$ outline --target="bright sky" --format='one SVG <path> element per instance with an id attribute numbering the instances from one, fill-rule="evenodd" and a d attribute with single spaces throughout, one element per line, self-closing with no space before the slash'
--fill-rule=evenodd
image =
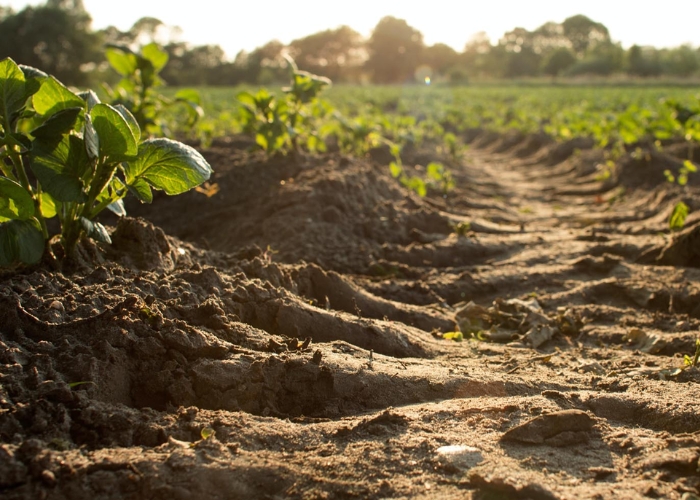
<path id="1" fill-rule="evenodd" d="M 484 30 L 494 43 L 506 32 L 517 26 L 532 30 L 548 21 L 560 22 L 573 15 L 582 14 L 607 26 L 614 40 L 628 47 L 634 44 L 673 47 L 686 43 L 700 47 L 700 30 L 697 26 L 700 4 L 697 0 L 668 0 L 646 4 L 624 0 L 586 0 L 582 2 L 559 0 L 426 0 L 422 2 L 406 0 L 346 0 L 341 2 L 325 0 L 235 0 L 227 2 L 211 0 L 180 1 L 174 0 L 119 0 L 113 3 L 102 0 L 84 0 L 84 5 L 93 18 L 93 28 L 98 29 L 113 25 L 125 31 L 140 17 L 156 17 L 169 26 L 179 26 L 182 30 L 181 39 L 196 45 L 219 44 L 231 59 L 241 48 L 249 51 L 273 39 L 286 43 L 313 33 L 346 24 L 367 37 L 382 17 L 389 15 L 404 19 L 412 26 L 421 31 L 427 44 L 443 42 L 460 51 L 473 34 Z M 27 5 L 45 3 L 40 1 L 0 0 L 0 4 L 19 10 Z"/>

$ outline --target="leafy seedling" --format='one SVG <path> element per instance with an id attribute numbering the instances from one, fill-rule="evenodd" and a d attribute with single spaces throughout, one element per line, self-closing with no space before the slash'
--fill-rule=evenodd
<path id="1" fill-rule="evenodd" d="M 323 89 L 331 84 L 330 79 L 299 70 L 291 57 L 285 56 L 289 64 L 291 75 L 291 82 L 289 86 L 282 89 L 284 96 L 278 99 L 265 89 L 261 89 L 255 94 L 246 91 L 238 93 L 237 98 L 242 105 L 241 116 L 244 131 L 254 135 L 257 146 L 269 155 L 298 152 L 303 143 L 309 151 L 325 151 L 325 142 L 319 134 L 315 121 L 320 115 L 328 110 L 319 105 L 318 96 Z"/>
<path id="2" fill-rule="evenodd" d="M 440 193 L 446 200 L 448 193 L 456 186 L 451 172 L 442 164 L 437 162 L 430 162 L 426 168 L 426 173 L 428 180 Z"/>
<path id="3" fill-rule="evenodd" d="M 183 106 L 187 113 L 187 126 L 192 128 L 203 115 L 200 94 L 195 89 L 180 89 L 172 99 L 157 92 L 158 88 L 163 87 L 164 83 L 159 74 L 168 62 L 169 55 L 155 43 L 151 43 L 136 51 L 122 44 L 108 44 L 105 54 L 110 66 L 123 77 L 114 89 L 104 84 L 103 88 L 110 98 L 112 106 L 123 105 L 133 115 L 144 134 L 160 134 L 169 135 L 163 117 L 164 110 L 177 105 Z"/>
<path id="4" fill-rule="evenodd" d="M 682 230 L 685 224 L 685 221 L 689 213 L 689 207 L 685 203 L 681 201 L 676 204 L 669 218 L 669 229 L 672 231 L 677 231 Z"/>
<path id="5" fill-rule="evenodd" d="M 71 256 L 78 241 L 85 236 L 103 243 L 112 243 L 107 229 L 94 219 L 107 208 L 119 216 L 126 214 L 122 200 L 129 191 L 143 202 L 152 202 L 154 188 L 171 195 L 180 194 L 208 180 L 211 174 L 211 167 L 197 151 L 182 143 L 162 138 L 142 140 L 142 131 L 134 115 L 124 106 L 101 103 L 93 92 L 74 93 L 57 80 L 34 69 L 19 66 L 10 58 L 0 61 L 0 161 L 3 170 L 0 176 L 0 266 L 38 263 L 45 254 L 54 255 L 47 220 L 56 218 L 60 229 L 60 241 L 64 256 Z"/>
<path id="6" fill-rule="evenodd" d="M 698 366 L 698 363 L 700 359 L 700 339 L 697 339 L 695 343 L 695 348 L 696 348 L 694 356 L 692 358 L 686 354 L 684 357 L 684 367 L 694 367 Z"/>
<path id="7" fill-rule="evenodd" d="M 471 223 L 469 222 L 463 221 L 458 223 L 451 226 L 454 233 L 459 237 L 466 237 L 471 230 Z"/>

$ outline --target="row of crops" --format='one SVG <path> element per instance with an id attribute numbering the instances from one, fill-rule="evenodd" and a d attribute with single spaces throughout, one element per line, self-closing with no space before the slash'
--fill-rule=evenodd
<path id="1" fill-rule="evenodd" d="M 430 138 L 440 142 L 451 133 L 459 137 L 471 128 L 503 132 L 515 130 L 525 133 L 542 133 L 561 141 L 579 137 L 591 137 L 597 147 L 606 148 L 614 155 L 631 146 L 646 142 L 661 145 L 669 141 L 685 141 L 696 144 L 700 139 L 700 94 L 696 88 L 662 87 L 651 88 L 633 87 L 518 87 L 514 86 L 492 87 L 368 87 L 336 86 L 324 90 L 320 99 L 309 100 L 303 113 L 307 116 L 306 125 L 314 127 L 316 138 L 325 139 L 333 135 L 345 150 L 358 152 L 384 137 L 400 145 Z M 220 89 L 200 89 L 205 116 L 191 133 L 204 140 L 249 130 L 245 107 L 240 101 L 242 88 Z M 282 92 L 262 91 L 264 96 L 281 96 Z M 256 95 L 256 89 L 246 89 L 245 95 Z M 319 145 L 314 142 L 309 149 L 315 150 Z"/>

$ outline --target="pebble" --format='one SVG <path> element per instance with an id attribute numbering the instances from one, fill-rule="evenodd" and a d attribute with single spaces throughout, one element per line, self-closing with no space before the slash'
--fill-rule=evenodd
<path id="1" fill-rule="evenodd" d="M 60 301 L 56 300 L 55 300 L 50 304 L 49 308 L 54 309 L 60 312 L 65 312 L 65 309 L 63 305 Z"/>
<path id="2" fill-rule="evenodd" d="M 476 466 L 484 460 L 482 452 L 478 448 L 464 445 L 449 445 L 440 447 L 436 450 L 436 454 L 441 461 L 449 463 L 459 468 L 468 469 Z"/>

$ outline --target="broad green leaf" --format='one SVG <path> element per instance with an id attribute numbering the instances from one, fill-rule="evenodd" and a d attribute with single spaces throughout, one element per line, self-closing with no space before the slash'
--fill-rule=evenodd
<path id="1" fill-rule="evenodd" d="M 156 77 L 157 73 L 155 68 L 152 62 L 148 59 L 142 56 L 137 55 L 137 66 L 140 71 L 141 81 L 143 87 L 148 88 L 157 86 L 157 82 Z"/>
<path id="2" fill-rule="evenodd" d="M 401 166 L 397 165 L 397 163 L 395 162 L 391 162 L 390 165 L 390 170 L 392 177 L 397 178 L 402 174 L 403 170 Z"/>
<path id="3" fill-rule="evenodd" d="M 107 208 L 108 209 L 112 212 L 118 216 L 123 217 L 127 215 L 127 214 L 123 200 L 120 199 L 108 205 Z"/>
<path id="4" fill-rule="evenodd" d="M 99 98 L 95 92 L 91 90 L 86 90 L 88 91 L 81 92 L 77 95 L 80 97 L 86 102 L 88 112 L 92 110 L 93 107 L 101 102 Z"/>
<path id="5" fill-rule="evenodd" d="M 90 167 L 91 163 L 87 155 L 84 141 L 76 136 L 68 135 L 63 137 L 61 141 L 45 141 L 37 139 L 33 142 L 33 147 L 30 153 L 31 166 L 32 170 L 46 192 L 50 194 L 55 200 L 63 202 L 85 202 L 82 177 Z"/>
<path id="6" fill-rule="evenodd" d="M 48 74 L 36 68 L 20 64 L 19 66 L 25 77 L 25 95 L 27 99 L 35 94 L 40 89 L 42 82 L 48 78 Z"/>
<path id="7" fill-rule="evenodd" d="M 28 191 L 24 189 L 21 185 L 5 177 L 0 177 L 0 222 L 4 222 L 10 220 L 25 220 L 33 217 L 35 209 L 33 200 Z"/>
<path id="8" fill-rule="evenodd" d="M 669 219 L 669 228 L 673 231 L 681 230 L 689 213 L 689 208 L 684 202 L 679 202 L 674 208 L 672 213 Z"/>
<path id="9" fill-rule="evenodd" d="M 85 122 L 83 136 L 85 144 L 87 156 L 92 160 L 97 160 L 100 155 L 100 140 L 91 118 L 89 114 L 85 116 Z"/>
<path id="10" fill-rule="evenodd" d="M 109 235 L 105 227 L 100 223 L 92 221 L 84 217 L 80 217 L 79 220 L 81 226 L 86 233 L 88 237 L 97 241 L 105 243 L 111 244 L 111 240 Z"/>
<path id="11" fill-rule="evenodd" d="M 153 196 L 151 188 L 149 184 L 143 178 L 137 178 L 128 184 L 128 189 L 143 203 L 151 203 L 153 200 Z"/>
<path id="12" fill-rule="evenodd" d="M 100 156 L 108 158 L 112 162 L 120 162 L 134 157 L 138 152 L 138 140 L 134 135 L 130 126 L 120 112 L 113 107 L 107 104 L 100 103 L 94 106 L 90 114 L 93 125 L 99 137 L 99 146 Z"/>
<path id="13" fill-rule="evenodd" d="M 25 85 L 25 75 L 17 64 L 10 57 L 0 61 L 0 117 L 4 117 L 9 121 L 19 111 L 24 107 L 27 97 Z"/>
<path id="14" fill-rule="evenodd" d="M 168 53 L 163 50 L 159 48 L 158 44 L 154 43 L 150 43 L 141 49 L 141 55 L 145 58 L 150 61 L 154 68 L 156 73 L 160 71 L 167 63 L 169 58 Z"/>
<path id="15" fill-rule="evenodd" d="M 105 56 L 112 67 L 123 76 L 129 76 L 135 73 L 137 66 L 137 58 L 135 54 L 125 47 L 108 46 L 105 52 Z"/>
<path id="16" fill-rule="evenodd" d="M 44 238 L 42 233 L 31 220 L 12 220 L 0 224 L 0 266 L 9 266 L 19 263 L 34 264 L 40 261 L 43 255 L 45 244 Z"/>
<path id="17" fill-rule="evenodd" d="M 76 121 L 82 110 L 80 106 L 62 110 L 52 115 L 41 125 L 30 132 L 34 137 L 44 139 L 56 138 L 66 134 L 74 128 Z"/>
<path id="18" fill-rule="evenodd" d="M 39 115 L 49 115 L 65 109 L 76 107 L 84 107 L 86 102 L 66 87 L 52 76 L 43 82 L 38 92 L 33 96 L 32 100 L 34 108 Z"/>
<path id="19" fill-rule="evenodd" d="M 49 77 L 49 75 L 43 71 L 31 66 L 20 64 L 19 67 L 23 72 L 27 80 L 31 79 L 38 80 L 42 80 Z"/>
<path id="20" fill-rule="evenodd" d="M 113 107 L 122 115 L 131 130 L 132 134 L 138 143 L 141 138 L 141 131 L 138 123 L 136 119 L 133 115 L 123 104 L 118 104 Z"/>
<path id="21" fill-rule="evenodd" d="M 126 212 L 122 198 L 127 193 L 127 188 L 118 177 L 112 177 L 112 178 L 108 185 L 96 198 L 97 206 L 93 208 L 89 218 L 93 218 L 105 207 L 114 213 L 119 216 L 125 216 Z"/>
<path id="22" fill-rule="evenodd" d="M 44 218 L 49 219 L 57 215 L 57 209 L 55 200 L 52 198 L 50 194 L 46 192 L 42 192 L 40 196 L 40 200 L 41 214 Z"/>
<path id="23" fill-rule="evenodd" d="M 146 140 L 139 147 L 138 159 L 127 162 L 125 170 L 128 184 L 133 187 L 135 179 L 143 179 L 156 189 L 160 189 L 171 195 L 183 193 L 209 179 L 212 169 L 202 155 L 193 148 L 179 142 L 163 138 Z"/>

